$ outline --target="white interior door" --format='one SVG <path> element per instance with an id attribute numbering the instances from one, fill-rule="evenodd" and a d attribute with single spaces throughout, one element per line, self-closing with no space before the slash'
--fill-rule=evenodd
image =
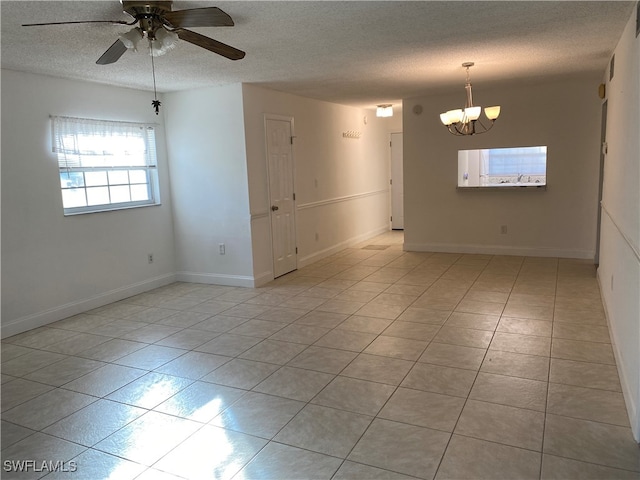
<path id="1" fill-rule="evenodd" d="M 392 229 L 404 230 L 404 219 L 403 206 L 404 202 L 403 183 L 403 137 L 402 133 L 391 133 L 391 207 Z"/>
<path id="2" fill-rule="evenodd" d="M 278 277 L 297 269 L 295 213 L 294 178 L 294 170 L 291 139 L 292 139 L 292 126 L 290 120 L 268 119 L 266 121 L 266 127 L 270 204 L 270 213 L 274 270 L 274 277 Z"/>

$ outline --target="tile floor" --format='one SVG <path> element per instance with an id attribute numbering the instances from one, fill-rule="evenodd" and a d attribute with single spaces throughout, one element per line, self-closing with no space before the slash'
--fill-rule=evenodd
<path id="1" fill-rule="evenodd" d="M 630 431 L 593 265 L 565 259 L 402 252 L 402 233 L 392 232 L 282 277 L 264 288 L 252 289 L 177 283 L 6 339 L 2 342 L 2 478 L 137 479 L 423 479 L 640 479 L 640 451 Z"/>

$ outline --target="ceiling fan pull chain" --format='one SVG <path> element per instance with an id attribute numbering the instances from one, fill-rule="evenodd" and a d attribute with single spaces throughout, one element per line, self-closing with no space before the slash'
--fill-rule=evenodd
<path id="1" fill-rule="evenodd" d="M 157 97 L 156 83 L 155 70 L 154 61 L 154 57 L 152 53 L 152 39 L 148 37 L 149 45 L 149 50 L 151 58 L 152 66 L 152 70 L 154 90 L 154 100 L 152 101 L 152 105 L 155 110 L 156 115 L 158 115 L 161 104 Z"/>

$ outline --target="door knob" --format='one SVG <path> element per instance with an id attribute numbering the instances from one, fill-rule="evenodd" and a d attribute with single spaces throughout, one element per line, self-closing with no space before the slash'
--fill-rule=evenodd
<path id="1" fill-rule="evenodd" d="M 280 210 L 279 209 L 279 207 L 275 205 L 273 205 L 272 207 L 271 205 L 271 210 L 274 211 Z"/>

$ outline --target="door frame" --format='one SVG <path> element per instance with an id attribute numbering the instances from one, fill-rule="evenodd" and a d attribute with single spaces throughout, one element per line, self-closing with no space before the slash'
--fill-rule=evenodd
<path id="1" fill-rule="evenodd" d="M 270 173 L 270 168 L 268 152 L 269 141 L 267 135 L 267 124 L 269 120 L 284 121 L 290 123 L 291 138 L 295 139 L 295 125 L 293 116 L 283 115 L 279 114 L 265 113 L 263 117 L 264 144 L 265 154 L 264 154 L 267 190 L 266 207 L 266 216 L 268 220 L 270 237 L 269 240 L 272 275 L 275 280 L 276 274 L 274 252 L 274 237 L 270 206 L 271 196 Z M 291 147 L 292 163 L 292 173 L 291 171 L 293 185 L 294 195 L 296 190 L 295 179 L 296 178 L 295 155 L 294 148 L 295 142 L 292 141 Z M 294 235 L 297 246 L 297 200 L 294 196 L 293 205 L 293 211 L 295 228 Z M 296 263 L 296 267 L 293 271 L 297 270 L 298 266 L 298 254 L 296 245 L 296 252 L 295 257 Z"/>
<path id="2" fill-rule="evenodd" d="M 389 202 L 390 222 L 390 226 L 393 231 L 393 228 L 393 194 L 394 186 L 392 182 L 393 180 L 393 170 L 394 172 L 393 163 L 393 135 L 403 135 L 403 131 L 393 131 L 389 133 L 389 176 L 390 180 L 389 191 Z M 403 211 L 403 224 L 402 229 L 396 229 L 399 230 L 404 230 L 404 200 L 402 207 Z M 402 189 L 404 195 L 404 174 L 403 176 Z M 402 157 L 402 163 L 404 166 L 404 160 Z"/>
<path id="3" fill-rule="evenodd" d="M 604 179 L 604 167 L 607 153 L 607 139 L 606 141 L 607 126 L 608 98 L 602 103 L 601 122 L 601 133 L 600 152 L 599 175 L 598 199 L 597 210 L 596 241 L 594 264 L 598 267 L 600 260 L 600 242 L 602 213 L 602 206 Z"/>

